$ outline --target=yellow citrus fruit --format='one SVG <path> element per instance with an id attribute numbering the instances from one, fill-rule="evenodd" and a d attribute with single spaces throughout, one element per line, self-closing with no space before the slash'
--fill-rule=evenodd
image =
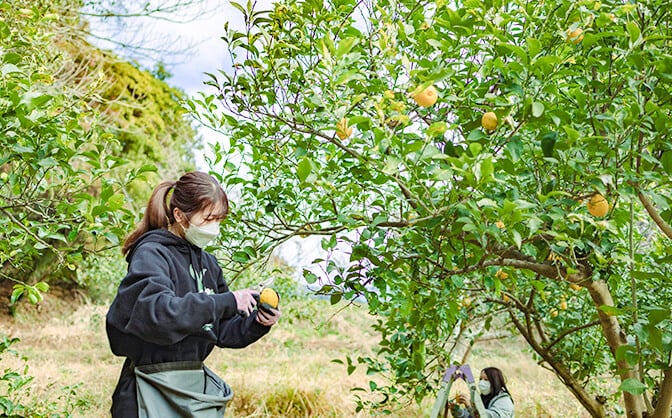
<path id="1" fill-rule="evenodd" d="M 500 269 L 496 272 L 495 276 L 501 280 L 503 280 L 509 277 L 508 273 L 504 272 L 502 269 Z"/>
<path id="2" fill-rule="evenodd" d="M 552 315 L 550 316 L 554 318 L 558 316 L 558 311 L 556 310 L 552 310 L 550 314 Z"/>
<path id="3" fill-rule="evenodd" d="M 413 98 L 418 105 L 424 107 L 429 107 L 435 104 L 438 99 L 438 94 L 436 88 L 432 85 L 431 85 L 421 91 L 413 94 Z"/>
<path id="4" fill-rule="evenodd" d="M 569 284 L 570 288 L 576 291 L 580 290 L 583 288 L 579 285 L 574 283 Z"/>
<path id="5" fill-rule="evenodd" d="M 275 290 L 267 287 L 262 290 L 259 297 L 259 304 L 266 304 L 273 308 L 277 308 L 279 304 L 279 296 Z"/>
<path id="6" fill-rule="evenodd" d="M 488 112 L 484 113 L 481 120 L 481 124 L 484 129 L 489 130 L 494 130 L 497 128 L 498 124 L 498 120 L 496 114 L 493 112 Z"/>
<path id="7" fill-rule="evenodd" d="M 505 228 L 505 224 L 501 221 L 496 221 L 495 223 L 496 227 L 500 229 L 504 229 Z"/>
<path id="8" fill-rule="evenodd" d="M 566 310 L 568 306 L 567 303 L 568 302 L 564 299 L 562 299 L 560 303 L 559 308 L 562 310 Z"/>
<path id="9" fill-rule="evenodd" d="M 570 30 L 567 31 L 569 41 L 575 44 L 577 44 L 582 41 L 583 37 L 584 37 L 582 28 L 578 28 L 572 31 Z"/>
<path id="10" fill-rule="evenodd" d="M 608 213 L 609 209 L 609 204 L 604 196 L 598 193 L 592 196 L 587 203 L 587 207 L 589 212 L 592 216 L 599 217 L 603 217 Z"/>
<path id="11" fill-rule="evenodd" d="M 468 307 L 470 306 L 472 302 L 470 298 L 466 298 L 464 299 L 463 299 L 461 304 L 462 304 L 463 307 Z"/>
<path id="12" fill-rule="evenodd" d="M 346 139 L 347 138 L 351 135 L 353 130 L 352 127 L 348 127 L 348 119 L 346 118 L 342 118 L 336 125 L 336 135 L 342 140 Z"/>

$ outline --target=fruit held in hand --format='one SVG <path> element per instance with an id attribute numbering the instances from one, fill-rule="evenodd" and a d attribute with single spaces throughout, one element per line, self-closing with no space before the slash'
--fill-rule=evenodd
<path id="1" fill-rule="evenodd" d="M 483 114 L 481 122 L 483 128 L 487 130 L 491 131 L 496 129 L 498 125 L 498 119 L 495 113 L 493 112 L 487 112 Z"/>
<path id="2" fill-rule="evenodd" d="M 277 309 L 279 302 L 279 296 L 277 292 L 273 289 L 267 287 L 262 290 L 259 297 L 259 304 L 260 308 L 268 311 L 270 309 Z"/>
<path id="3" fill-rule="evenodd" d="M 589 212 L 592 216 L 599 217 L 603 217 L 608 213 L 609 209 L 609 204 L 604 196 L 598 193 L 592 196 L 587 203 L 587 207 Z"/>
<path id="4" fill-rule="evenodd" d="M 419 92 L 416 91 L 413 95 L 414 101 L 420 106 L 425 107 L 429 107 L 435 104 L 438 99 L 437 90 L 433 85 L 431 85 Z"/>

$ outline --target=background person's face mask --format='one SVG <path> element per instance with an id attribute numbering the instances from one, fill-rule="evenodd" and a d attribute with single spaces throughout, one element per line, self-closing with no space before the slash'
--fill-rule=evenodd
<path id="1" fill-rule="evenodd" d="M 212 222 L 199 226 L 194 225 L 190 222 L 188 227 L 184 231 L 186 240 L 198 247 L 203 248 L 218 237 L 220 229 L 220 225 L 218 221 Z"/>
<path id="2" fill-rule="evenodd" d="M 479 380 L 478 384 L 479 390 L 482 395 L 486 395 L 490 394 L 491 388 L 490 382 L 485 380 Z"/>

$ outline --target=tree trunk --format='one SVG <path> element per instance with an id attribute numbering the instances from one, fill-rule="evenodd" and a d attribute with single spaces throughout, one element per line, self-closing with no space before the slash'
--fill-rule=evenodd
<path id="1" fill-rule="evenodd" d="M 652 418 L 669 418 L 672 413 L 672 369 L 668 368 L 664 374 L 664 379 L 661 385 L 657 402 Z"/>
<path id="2" fill-rule="evenodd" d="M 601 325 L 608 344 L 616 362 L 618 372 L 622 381 L 631 378 L 641 380 L 638 372 L 635 368 L 628 364 L 625 359 L 618 360 L 616 357 L 616 352 L 618 348 L 627 344 L 627 339 L 619 324 L 617 317 L 606 313 L 599 307 L 604 306 L 614 307 L 615 305 L 606 283 L 603 281 L 593 281 L 587 286 L 589 290 L 596 307 Z M 641 418 L 646 410 L 642 395 L 635 395 L 628 392 L 623 392 L 624 401 L 627 418 Z"/>

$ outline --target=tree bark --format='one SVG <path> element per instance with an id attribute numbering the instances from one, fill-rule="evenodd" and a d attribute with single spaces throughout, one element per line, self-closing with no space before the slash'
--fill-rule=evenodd
<path id="1" fill-rule="evenodd" d="M 652 418 L 669 418 L 672 413 L 672 369 L 668 368 L 664 373 L 664 378 L 660 388 L 660 391 L 656 406 Z"/>
<path id="2" fill-rule="evenodd" d="M 599 307 L 604 306 L 615 306 L 607 285 L 604 281 L 599 280 L 590 282 L 587 286 L 597 309 L 599 319 L 612 354 L 616 362 L 617 370 L 622 381 L 631 378 L 641 380 L 637 369 L 628 364 L 625 359 L 618 360 L 616 357 L 616 352 L 618 348 L 627 344 L 626 336 L 621 328 L 617 317 L 606 313 Z M 642 395 L 635 395 L 628 392 L 623 392 L 624 401 L 627 418 L 641 418 L 646 410 Z"/>

